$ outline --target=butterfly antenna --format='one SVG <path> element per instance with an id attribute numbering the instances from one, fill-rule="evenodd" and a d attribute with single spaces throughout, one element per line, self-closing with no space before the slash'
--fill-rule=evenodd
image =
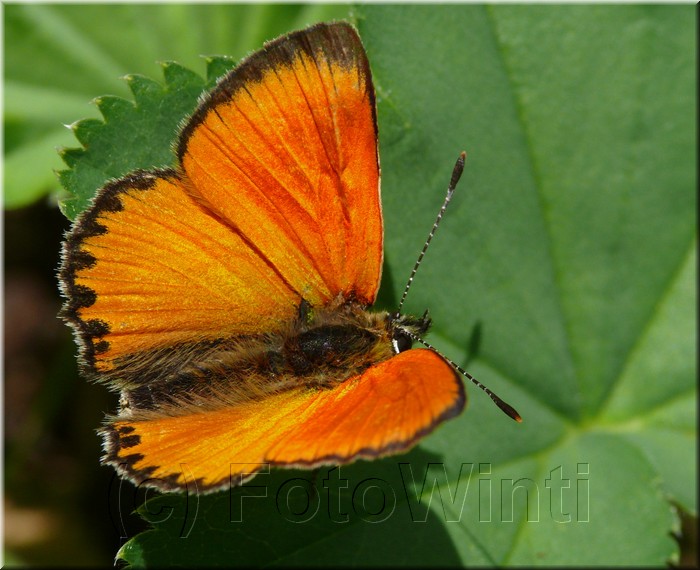
<path id="1" fill-rule="evenodd" d="M 415 263 L 401 298 L 396 314 L 398 318 L 416 273 L 445 212 L 463 172 L 467 153 L 461 152 L 453 170 L 446 196 L 426 241 Z M 522 418 L 516 410 L 470 374 L 423 339 L 408 329 L 402 327 L 402 331 L 415 341 L 419 342 L 429 349 L 434 351 L 453 366 L 458 372 L 471 381 L 488 395 L 495 404 L 507 415 L 517 422 L 522 422 Z"/>
<path id="2" fill-rule="evenodd" d="M 445 199 L 442 205 L 425 243 L 415 263 L 403 293 L 396 312 L 396 318 L 400 315 L 404 303 L 415 276 L 432 239 L 451 200 L 457 184 L 463 172 L 466 158 L 466 154 L 463 150 L 458 158 L 453 171 Z"/>
<path id="3" fill-rule="evenodd" d="M 435 352 L 448 362 L 461 374 L 473 382 L 478 387 L 485 392 L 500 409 L 507 415 L 517 422 L 521 423 L 522 419 L 520 415 L 516 410 L 470 374 L 442 353 L 429 343 L 424 340 L 417 335 L 406 329 L 401 329 L 414 340 L 421 343 L 427 348 Z"/>

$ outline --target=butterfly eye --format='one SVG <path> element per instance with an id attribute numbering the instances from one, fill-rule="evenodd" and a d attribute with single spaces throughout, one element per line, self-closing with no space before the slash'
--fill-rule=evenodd
<path id="1" fill-rule="evenodd" d="M 413 340 L 406 332 L 401 329 L 396 329 L 393 335 L 392 341 L 392 345 L 396 354 L 409 350 L 412 346 Z"/>

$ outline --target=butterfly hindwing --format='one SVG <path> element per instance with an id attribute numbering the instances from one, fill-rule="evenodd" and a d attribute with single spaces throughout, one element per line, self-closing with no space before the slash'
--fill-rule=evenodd
<path id="1" fill-rule="evenodd" d="M 138 483 L 148 479 L 151 485 L 166 490 L 180 489 L 195 482 L 198 491 L 207 491 L 239 483 L 253 475 L 264 466 L 313 467 L 325 464 L 343 464 L 360 457 L 371 459 L 406 450 L 443 421 L 460 413 L 465 405 L 466 397 L 460 377 L 444 359 L 431 350 L 409 350 L 366 370 L 363 374 L 348 380 L 331 390 L 295 389 L 243 405 L 181 416 L 152 416 L 141 421 L 117 420 L 105 429 L 106 459 L 125 475 Z"/>

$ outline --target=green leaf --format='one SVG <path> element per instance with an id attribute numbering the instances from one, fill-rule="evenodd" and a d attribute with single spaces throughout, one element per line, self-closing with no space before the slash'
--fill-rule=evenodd
<path id="1" fill-rule="evenodd" d="M 477 325 L 482 339 L 469 371 L 516 406 L 525 419 L 522 426 L 504 425 L 484 395 L 472 389 L 473 409 L 424 442 L 423 448 L 443 455 L 447 466 L 470 460 L 494 465 L 493 486 L 507 479 L 531 479 L 539 497 L 540 517 L 537 523 L 516 518 L 517 530 L 497 519 L 486 525 L 466 516 L 454 539 L 470 546 L 474 532 L 497 564 L 665 564 L 678 549 L 668 535 L 678 526 L 667 499 L 696 514 L 696 289 L 694 37 L 691 12 L 687 7 L 523 6 L 399 8 L 366 6 L 362 11 L 361 30 L 380 91 L 379 113 L 387 255 L 396 275 L 407 274 L 422 236 L 416 228 L 427 228 L 458 151 L 469 153 L 463 182 L 409 296 L 409 312 L 429 307 L 435 322 L 435 344 L 459 362 Z M 571 487 L 562 491 L 572 523 L 559 523 L 545 479 L 558 467 Z M 589 522 L 576 522 L 578 488 L 586 479 L 590 488 Z M 493 499 L 496 513 L 510 503 L 510 498 Z M 514 501 L 524 509 L 524 491 Z"/>
<path id="2" fill-rule="evenodd" d="M 275 470 L 268 474 L 260 474 L 253 482 L 230 491 L 202 497 L 174 495 L 161 496 L 145 503 L 138 512 L 157 529 L 139 535 L 125 544 L 118 555 L 133 565 L 211 565 L 262 566 L 337 565 L 339 561 L 347 565 L 377 565 L 381 564 L 426 565 L 438 560 L 451 565 L 459 564 L 460 558 L 455 546 L 443 527 L 436 513 L 427 508 L 410 507 L 402 488 L 402 474 L 393 460 L 380 460 L 372 463 L 359 462 L 350 466 L 316 471 Z M 403 459 L 424 468 L 425 461 L 438 459 L 416 449 Z"/>
<path id="3" fill-rule="evenodd" d="M 209 76 L 207 82 L 189 70 L 175 63 L 169 63 L 162 66 L 166 84 L 162 85 L 142 76 L 130 76 L 126 78 L 134 99 L 134 103 L 118 97 L 104 96 L 94 100 L 105 120 L 88 119 L 75 123 L 72 128 L 75 135 L 84 148 L 83 152 L 67 151 L 64 155 L 64 161 L 72 168 L 59 172 L 59 177 L 64 187 L 72 196 L 63 203 L 64 212 L 71 218 L 86 208 L 95 191 L 108 179 L 120 177 L 137 168 L 168 167 L 174 164 L 172 146 L 176 138 L 181 120 L 192 111 L 202 91 L 213 86 L 216 78 Z M 219 70 L 222 65 L 220 59 L 214 63 L 210 60 L 212 66 Z M 227 66 L 232 67 L 234 62 L 229 62 Z"/>
<path id="4" fill-rule="evenodd" d="M 470 388 L 471 408 L 403 456 L 341 468 L 342 488 L 327 469 L 314 475 L 281 469 L 254 479 L 246 488 L 204 497 L 163 496 L 147 501 L 140 511 L 154 528 L 127 541 L 119 555 L 133 565 L 545 565 L 663 565 L 677 556 L 677 516 L 669 500 L 696 514 L 696 297 L 695 36 L 691 6 L 390 6 L 362 5 L 357 14 L 377 86 L 387 259 L 381 299 L 397 299 L 437 211 L 459 151 L 468 150 L 466 173 L 408 296 L 407 312 L 431 311 L 435 324 L 430 341 L 519 409 L 524 424 L 511 423 L 479 390 Z M 142 151 L 172 161 L 162 116 L 145 128 L 159 100 L 187 107 L 175 92 L 205 85 L 180 66 L 167 66 L 165 86 L 142 78 L 131 80 L 136 102 L 101 97 L 100 109 L 107 121 L 79 123 L 73 131 L 91 148 L 63 155 L 73 174 L 84 168 L 74 187 L 95 188 Z M 188 11 L 182 6 L 168 16 L 179 22 Z"/>

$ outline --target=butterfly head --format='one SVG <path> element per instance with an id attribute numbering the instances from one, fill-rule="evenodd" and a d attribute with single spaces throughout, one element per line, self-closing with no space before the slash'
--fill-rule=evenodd
<path id="1" fill-rule="evenodd" d="M 409 350 L 412 346 L 413 342 L 420 339 L 430 328 L 432 321 L 427 311 L 420 317 L 416 317 L 411 315 L 395 314 L 389 317 L 392 334 L 392 346 L 396 354 Z"/>

